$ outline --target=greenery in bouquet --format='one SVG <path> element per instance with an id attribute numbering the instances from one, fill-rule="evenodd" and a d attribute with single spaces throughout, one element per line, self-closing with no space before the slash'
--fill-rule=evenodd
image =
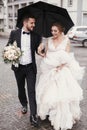
<path id="1" fill-rule="evenodd" d="M 3 51 L 3 58 L 5 63 L 11 63 L 15 65 L 17 65 L 19 64 L 19 60 L 22 55 L 22 53 L 23 53 L 19 47 L 17 47 L 17 44 L 15 40 L 13 44 L 9 44 L 9 46 L 6 46 Z M 16 67 L 17 67 L 18 66 L 16 66 Z"/>

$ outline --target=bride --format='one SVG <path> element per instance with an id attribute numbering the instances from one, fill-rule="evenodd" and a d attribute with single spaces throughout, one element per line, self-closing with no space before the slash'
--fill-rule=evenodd
<path id="1" fill-rule="evenodd" d="M 81 80 L 83 76 L 84 72 L 84 68 L 79 66 L 79 64 L 75 59 L 73 54 L 71 53 L 70 52 L 70 42 L 67 36 L 63 34 L 64 30 L 64 29 L 61 24 L 57 23 L 54 23 L 51 29 L 52 37 L 48 38 L 48 41 L 45 54 L 41 53 L 41 52 L 43 48 L 43 44 L 40 45 L 38 49 L 38 52 L 43 58 L 41 62 L 40 69 L 41 67 L 41 73 L 39 81 L 36 88 L 36 93 L 37 109 L 37 113 L 43 121 L 45 119 L 48 114 L 49 116 L 49 120 L 51 121 L 51 125 L 53 126 L 55 130 L 60 130 L 58 129 L 65 130 L 70 129 L 72 128 L 74 123 L 80 119 L 81 113 L 80 106 L 80 102 L 83 98 L 83 91 L 79 84 L 78 85 L 78 80 Z"/>

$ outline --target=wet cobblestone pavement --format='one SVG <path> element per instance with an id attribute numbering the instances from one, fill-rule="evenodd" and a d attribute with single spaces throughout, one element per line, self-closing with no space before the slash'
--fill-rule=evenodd
<path id="1" fill-rule="evenodd" d="M 8 39 L 0 38 L 0 130 L 38 130 L 53 130 L 52 125 L 51 127 L 50 122 L 46 121 L 41 121 L 40 123 L 40 127 L 38 128 L 31 127 L 29 120 L 29 110 L 27 114 L 23 115 L 21 113 L 21 106 L 18 100 L 17 95 L 17 87 L 13 71 L 11 71 L 10 66 L 11 65 L 8 65 L 4 64 L 2 57 L 2 51 Z M 87 48 L 80 47 L 75 45 L 73 48 L 73 49 L 75 53 L 76 57 L 80 63 L 82 65 L 86 66 L 86 70 L 85 75 L 83 81 L 81 85 L 84 91 L 84 99 L 81 103 L 82 116 L 80 121 L 71 129 L 74 130 L 87 130 Z M 39 66 L 41 58 L 38 55 L 37 57 L 38 73 L 37 77 L 39 77 Z"/>

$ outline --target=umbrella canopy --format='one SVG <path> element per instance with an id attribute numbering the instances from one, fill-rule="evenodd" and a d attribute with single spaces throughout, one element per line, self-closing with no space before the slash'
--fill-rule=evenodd
<path id="1" fill-rule="evenodd" d="M 36 25 L 34 31 L 43 36 L 43 37 L 47 37 L 51 36 L 51 28 L 52 24 L 56 22 L 60 22 L 65 28 L 65 35 L 67 32 L 74 24 L 68 13 L 66 9 L 56 6 L 54 6 L 54 5 L 39 1 L 39 2 L 33 4 L 25 7 L 18 10 L 18 15 L 17 24 L 16 26 L 20 28 L 22 27 L 21 20 L 22 22 L 23 17 L 27 14 L 29 14 L 35 16 L 36 20 Z"/>

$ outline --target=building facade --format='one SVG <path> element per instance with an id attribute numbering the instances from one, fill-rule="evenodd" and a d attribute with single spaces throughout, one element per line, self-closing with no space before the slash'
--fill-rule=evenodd
<path id="1" fill-rule="evenodd" d="M 60 7 L 66 8 L 70 15 L 75 25 L 87 25 L 87 5 L 86 7 L 87 3 L 87 0 L 74 0 L 76 1 L 72 0 L 40 0 L 41 1 L 43 1 L 48 3 L 53 4 Z M 13 29 L 15 29 L 17 17 L 17 10 L 20 8 L 24 7 L 33 3 L 40 1 L 38 0 L 4 0 L 5 2 L 5 6 L 4 21 L 4 30 L 8 32 L 9 32 Z"/>
<path id="2" fill-rule="evenodd" d="M 5 29 L 4 30 L 8 32 L 12 30 L 13 29 L 15 29 L 17 18 L 17 10 L 20 8 L 24 7 L 33 3 L 33 1 L 31 0 L 6 0 L 5 13 L 6 11 L 5 22 Z"/>
<path id="3" fill-rule="evenodd" d="M 63 0 L 63 7 L 67 9 L 72 19 L 76 26 L 77 25 L 87 25 L 87 21 L 86 23 L 87 19 L 87 0 L 74 0 L 76 1 L 72 0 Z"/>
<path id="4" fill-rule="evenodd" d="M 5 31 L 3 30 L 4 28 L 4 4 L 2 0 L 0 0 L 0 31 Z"/>
<path id="5" fill-rule="evenodd" d="M 43 1 L 54 4 L 55 5 L 61 7 L 66 8 L 70 15 L 75 25 L 87 25 L 87 0 L 41 0 L 42 1 Z M 36 2 L 40 0 L 38 0 L 34 0 Z"/>

